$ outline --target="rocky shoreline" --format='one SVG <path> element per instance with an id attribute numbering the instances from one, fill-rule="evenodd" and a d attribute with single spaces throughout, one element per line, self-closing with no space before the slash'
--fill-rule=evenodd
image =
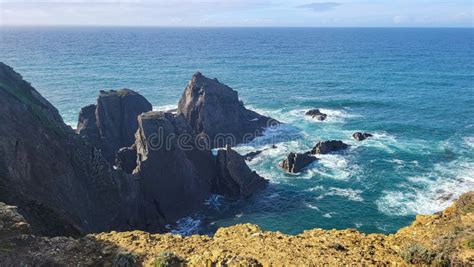
<path id="1" fill-rule="evenodd" d="M 433 215 L 431 223 L 451 229 L 452 224 L 462 228 L 462 232 L 440 232 L 454 238 L 444 242 L 442 247 L 433 246 L 437 241 L 412 237 L 416 244 L 423 243 L 423 259 L 402 256 L 408 248 L 399 249 L 416 227 L 417 221 L 407 230 L 403 229 L 393 236 L 365 235 L 354 230 L 330 231 L 316 229 L 294 236 L 263 231 L 256 225 L 239 225 L 218 230 L 214 237 L 204 236 L 179 237 L 168 234 L 149 234 L 166 232 L 165 226 L 202 209 L 206 199 L 215 193 L 231 200 L 248 199 L 269 185 L 267 181 L 246 164 L 263 151 L 255 151 L 243 156 L 231 148 L 236 145 L 249 142 L 280 122 L 247 109 L 234 90 L 216 79 L 210 79 L 198 72 L 194 74 L 185 89 L 176 109 L 172 111 L 152 111 L 152 104 L 137 92 L 129 89 L 100 91 L 96 103 L 81 108 L 76 131 L 66 125 L 56 109 L 27 82 L 9 66 L 0 63 L 0 195 L 0 261 L 9 265 L 26 264 L 55 265 L 98 265 L 132 266 L 140 264 L 156 265 L 156 260 L 194 265 L 211 264 L 277 265 L 284 264 L 341 264 L 355 262 L 370 264 L 406 263 L 465 262 L 472 260 L 472 255 L 466 258 L 457 254 L 459 250 L 445 251 L 446 244 L 455 249 L 462 248 L 457 242 L 472 234 L 472 193 L 464 195 L 454 207 L 455 215 L 448 210 L 441 215 Z M 348 145 L 338 140 L 319 141 L 310 151 L 290 154 L 280 165 L 287 172 L 298 173 L 317 159 L 318 154 L 338 153 L 347 149 Z M 328 116 L 313 108 L 305 114 L 321 121 Z M 356 132 L 353 136 L 358 142 L 371 137 L 369 133 Z"/>

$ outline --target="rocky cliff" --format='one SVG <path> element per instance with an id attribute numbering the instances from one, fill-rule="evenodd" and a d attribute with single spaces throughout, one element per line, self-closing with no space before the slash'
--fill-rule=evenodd
<path id="1" fill-rule="evenodd" d="M 6 265 L 22 265 L 49 266 L 53 265 L 136 266 L 317 266 L 325 265 L 332 266 L 352 265 L 395 266 L 425 265 L 440 266 L 472 266 L 474 262 L 474 191 L 465 194 L 449 208 L 442 212 L 432 215 L 417 216 L 413 224 L 391 235 L 373 234 L 364 234 L 352 229 L 342 230 L 332 230 L 312 229 L 295 236 L 265 231 L 256 225 L 246 224 L 219 229 L 213 237 L 196 235 L 187 237 L 168 234 L 152 234 L 140 231 L 93 234 L 77 239 L 61 237 L 49 238 L 31 235 L 27 222 L 14 208 L 0 203 L 0 261 Z"/>
<path id="2" fill-rule="evenodd" d="M 167 224 L 198 210 L 203 204 L 205 199 L 215 192 L 231 198 L 248 197 L 264 187 L 266 181 L 248 168 L 242 156 L 231 150 L 227 151 L 233 155 L 227 160 L 213 156 L 208 144 L 196 138 L 195 132 L 183 115 L 150 111 L 152 106 L 144 97 L 129 89 L 101 91 L 96 105 L 85 106 L 80 113 L 77 133 L 64 124 L 57 110 L 17 73 L 5 64 L 0 63 L 0 154 L 0 200 L 17 207 L 29 222 L 34 233 L 45 235 L 78 235 L 85 233 L 112 230 L 140 229 L 159 232 Z M 225 186 L 218 181 L 226 181 Z"/>
<path id="3" fill-rule="evenodd" d="M 178 114 L 182 114 L 198 135 L 209 140 L 212 147 L 223 147 L 226 145 L 234 145 L 251 140 L 262 133 L 265 128 L 279 123 L 275 120 L 245 108 L 242 101 L 239 102 L 238 93 L 228 86 L 221 83 L 216 79 L 209 79 L 197 71 L 189 82 L 178 104 Z"/>

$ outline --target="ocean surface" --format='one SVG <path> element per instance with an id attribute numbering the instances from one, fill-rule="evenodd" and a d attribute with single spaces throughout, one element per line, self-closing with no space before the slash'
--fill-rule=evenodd
<path id="1" fill-rule="evenodd" d="M 78 113 L 81 107 L 95 102 L 99 89 L 131 88 L 142 94 L 159 110 L 175 107 L 191 75 L 198 70 L 207 76 L 214 77 L 238 91 L 246 106 L 284 122 L 283 126 L 267 131 L 265 135 L 248 144 L 241 145 L 238 150 L 243 153 L 276 145 L 277 149 L 268 149 L 248 164 L 270 182 L 269 188 L 247 201 L 232 203 L 219 196 L 212 196 L 207 202 L 206 210 L 181 220 L 169 230 L 181 233 L 211 232 L 217 227 L 249 222 L 259 224 L 262 228 L 295 234 L 316 227 L 328 229 L 356 228 L 364 232 L 393 232 L 411 223 L 417 213 L 435 213 L 445 208 L 460 194 L 474 189 L 474 29 L 377 29 L 297 28 L 0 28 L 0 60 L 12 66 L 58 108 L 66 123 L 75 127 Z M 286 174 L 277 165 L 288 153 L 310 150 L 319 140 L 340 139 L 352 146 L 346 152 L 323 156 L 300 174 Z M 318 107 L 329 116 L 326 121 L 320 122 L 304 116 L 304 111 Z M 374 134 L 373 138 L 358 143 L 350 137 L 354 131 L 366 131 Z"/>

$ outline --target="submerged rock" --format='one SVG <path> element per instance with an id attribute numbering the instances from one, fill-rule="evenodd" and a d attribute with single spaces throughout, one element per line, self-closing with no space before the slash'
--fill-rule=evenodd
<path id="1" fill-rule="evenodd" d="M 183 115 L 186 120 L 198 135 L 209 140 L 209 144 L 214 148 L 229 145 L 233 146 L 240 143 L 248 142 L 263 132 L 264 128 L 277 124 L 276 120 L 259 114 L 244 107 L 243 102 L 238 100 L 238 93 L 231 88 L 221 83 L 215 79 L 210 79 L 199 73 L 194 74 L 191 80 L 188 84 L 178 104 L 178 114 Z"/>
<path id="2" fill-rule="evenodd" d="M 266 148 L 262 150 L 253 151 L 248 153 L 242 156 L 248 161 L 252 161 L 252 160 L 263 152 L 269 149 L 273 149 L 278 148 L 274 145 L 273 144 L 270 148 Z"/>
<path id="3" fill-rule="evenodd" d="M 101 91 L 100 92 L 96 105 L 90 105 L 81 109 L 77 129 L 77 133 L 84 137 L 93 145 L 101 149 L 102 153 L 109 163 L 114 164 L 116 152 L 121 148 L 131 146 L 135 140 L 135 133 L 138 127 L 137 116 L 142 113 L 152 110 L 152 105 L 141 95 L 129 89 L 123 89 L 119 90 Z"/>
<path id="4" fill-rule="evenodd" d="M 280 166 L 288 172 L 293 173 L 297 173 L 313 162 L 317 160 L 317 158 L 313 156 L 308 152 L 304 153 L 294 153 L 292 151 L 282 163 L 280 163 Z"/>
<path id="5" fill-rule="evenodd" d="M 338 140 L 332 140 L 328 141 L 319 141 L 311 151 L 311 154 L 326 154 L 337 151 L 347 149 L 348 145 Z"/>
<path id="6" fill-rule="evenodd" d="M 358 132 L 356 132 L 352 135 L 354 139 L 358 141 L 362 141 L 368 138 L 373 136 L 372 134 L 364 132 L 365 133 Z"/>
<path id="7" fill-rule="evenodd" d="M 254 171 L 249 168 L 245 162 L 244 157 L 239 154 L 228 146 L 226 149 L 219 149 L 217 155 L 217 175 L 213 183 L 214 192 L 223 195 L 234 198 L 246 198 L 266 187 L 269 181 L 261 177 Z"/>
<path id="8" fill-rule="evenodd" d="M 321 121 L 325 120 L 327 118 L 327 114 L 322 113 L 319 109 L 310 109 L 312 110 L 308 110 L 305 114 L 306 115 Z"/>

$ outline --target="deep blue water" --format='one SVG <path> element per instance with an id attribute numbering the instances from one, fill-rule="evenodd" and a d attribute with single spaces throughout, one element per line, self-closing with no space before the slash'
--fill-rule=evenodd
<path id="1" fill-rule="evenodd" d="M 179 230 L 190 230 L 200 222 L 209 222 L 212 227 L 248 222 L 257 223 L 265 229 L 296 233 L 312 228 L 356 228 L 365 232 L 392 232 L 410 223 L 416 213 L 431 213 L 441 210 L 462 193 L 474 189 L 474 29 L 343 29 L 321 28 L 211 28 L 207 29 L 175 28 L 0 28 L 0 60 L 12 66 L 57 107 L 68 124 L 75 125 L 79 108 L 94 102 L 100 89 L 131 88 L 141 93 L 159 109 L 175 105 L 192 74 L 198 70 L 208 76 L 215 77 L 237 90 L 247 106 L 287 123 L 251 143 L 238 148 L 242 153 L 270 146 L 273 140 L 278 147 L 266 152 L 248 164 L 261 175 L 271 180 L 269 188 L 248 201 L 230 204 L 219 198 L 210 199 L 209 212 L 181 220 Z M 352 145 L 346 153 L 324 156 L 299 175 L 285 174 L 277 165 L 289 151 L 307 151 L 318 141 L 328 139 L 339 139 Z M 320 122 L 304 117 L 304 111 L 311 108 L 320 108 L 329 115 L 326 121 Z M 368 131 L 375 134 L 374 138 L 358 143 L 350 138 L 353 131 Z M 222 216 L 216 217 L 216 209 Z"/>

